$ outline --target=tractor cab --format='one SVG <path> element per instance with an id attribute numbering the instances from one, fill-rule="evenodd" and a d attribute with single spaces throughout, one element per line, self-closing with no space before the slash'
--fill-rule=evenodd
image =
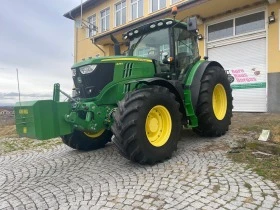
<path id="1" fill-rule="evenodd" d="M 138 56 L 152 59 L 154 63 L 156 71 L 156 76 L 166 78 L 164 79 L 182 80 L 185 76 L 188 69 L 189 69 L 200 59 L 197 42 L 196 21 L 193 17 L 187 23 L 181 22 L 171 19 L 167 19 L 156 21 L 135 29 L 124 34 L 124 39 L 129 41 L 129 47 L 128 54 L 131 56 Z"/>

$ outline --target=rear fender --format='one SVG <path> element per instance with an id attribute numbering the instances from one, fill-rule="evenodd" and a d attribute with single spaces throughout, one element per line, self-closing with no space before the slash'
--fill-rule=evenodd
<path id="1" fill-rule="evenodd" d="M 206 69 L 212 66 L 218 66 L 222 68 L 224 67 L 219 63 L 215 61 L 203 61 L 196 69 L 192 69 L 191 71 L 195 71 L 194 75 L 191 81 L 190 80 L 190 84 L 188 84 L 189 80 L 187 82 L 186 87 L 190 89 L 191 95 L 191 97 L 192 105 L 195 112 L 198 101 L 200 90 L 201 80 L 204 73 Z"/>
<path id="2" fill-rule="evenodd" d="M 205 70 L 211 66 L 218 66 L 223 67 L 218 62 L 212 61 L 198 61 L 193 67 L 190 71 L 186 79 L 184 89 L 184 97 L 185 107 L 189 121 L 189 127 L 197 127 L 198 125 L 198 120 L 196 114 L 196 110 L 200 91 L 201 81 L 202 77 L 205 72 Z"/>

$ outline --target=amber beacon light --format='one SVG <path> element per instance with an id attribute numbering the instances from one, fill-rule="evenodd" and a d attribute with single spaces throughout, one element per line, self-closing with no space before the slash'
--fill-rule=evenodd
<path id="1" fill-rule="evenodd" d="M 178 10 L 177 6 L 176 6 L 172 7 L 171 15 L 172 14 L 174 18 L 174 20 L 178 12 Z"/>

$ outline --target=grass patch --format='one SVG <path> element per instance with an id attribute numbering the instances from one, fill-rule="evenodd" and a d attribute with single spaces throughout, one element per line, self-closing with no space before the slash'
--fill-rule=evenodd
<path id="1" fill-rule="evenodd" d="M 262 197 L 264 197 L 268 196 L 268 194 L 263 192 L 261 193 Z"/>
<path id="2" fill-rule="evenodd" d="M 0 140 L 0 155 L 1 155 L 16 151 L 31 150 L 36 150 L 49 149 L 62 143 L 62 142 L 59 138 L 55 139 L 45 140 L 46 141 L 36 140 L 25 138 L 20 139 L 18 138 L 8 138 Z"/>
<path id="3" fill-rule="evenodd" d="M 252 187 L 249 183 L 245 182 L 244 186 L 250 190 Z"/>
<path id="4" fill-rule="evenodd" d="M 274 155 L 280 156 L 280 145 L 274 144 L 265 143 L 261 142 L 249 142 L 251 143 L 246 143 L 246 148 L 254 151 L 259 151 L 264 152 L 269 154 Z"/>
<path id="5" fill-rule="evenodd" d="M 208 166 L 208 170 L 218 169 L 216 167 L 212 166 Z"/>
<path id="6" fill-rule="evenodd" d="M 213 193 L 217 193 L 220 189 L 220 185 L 214 185 L 213 189 Z"/>
<path id="7" fill-rule="evenodd" d="M 257 139 L 263 130 L 270 130 L 271 132 L 271 141 L 276 143 L 280 143 L 280 114 L 272 113 L 234 113 L 232 120 L 232 123 L 231 130 L 243 134 L 248 134 L 252 135 L 253 133 L 254 138 Z"/>
<path id="8" fill-rule="evenodd" d="M 271 132 L 271 138 L 270 136 L 271 141 L 276 143 L 280 143 L 280 121 L 271 120 L 273 121 L 261 122 L 256 122 L 256 124 L 254 125 L 245 126 L 241 128 L 241 132 L 243 133 L 250 132 L 254 132 L 259 135 L 261 134 L 262 130 L 270 130 Z"/>
<path id="9" fill-rule="evenodd" d="M 254 201 L 255 200 L 251 197 L 247 197 L 244 202 L 247 203 L 253 203 Z"/>
<path id="10" fill-rule="evenodd" d="M 10 125 L 4 125 L 0 126 L 0 137 L 18 137 L 17 133 L 16 132 L 16 126 L 12 124 Z"/>
<path id="11" fill-rule="evenodd" d="M 246 163 L 248 164 L 248 167 L 253 169 L 257 174 L 273 181 L 280 187 L 280 169 L 279 171 L 280 165 L 280 145 L 278 144 L 272 144 L 265 142 L 247 142 L 246 145 L 245 149 L 241 150 L 240 149 L 240 153 L 234 153 L 228 154 L 229 158 L 237 162 Z"/>
<path id="12" fill-rule="evenodd" d="M 3 155 L 11 152 L 27 150 L 36 150 L 49 149 L 62 143 L 61 139 L 59 138 L 47 140 L 41 141 L 43 140 L 37 140 L 26 138 L 19 138 L 16 132 L 16 127 L 13 123 L 9 123 L 5 122 L 6 124 L 0 126 L 0 155 Z"/>

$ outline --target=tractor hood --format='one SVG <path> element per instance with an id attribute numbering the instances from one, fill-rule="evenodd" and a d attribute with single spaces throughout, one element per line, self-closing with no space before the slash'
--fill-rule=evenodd
<path id="1" fill-rule="evenodd" d="M 127 61 L 132 62 L 130 61 L 137 62 L 152 62 L 152 59 L 140 57 L 134 56 L 109 56 L 107 57 L 90 58 L 77 63 L 72 66 L 72 69 L 87 65 L 93 64 L 106 63 L 112 63 L 125 62 Z"/>
<path id="2" fill-rule="evenodd" d="M 76 91 L 80 98 L 92 98 L 98 96 L 105 86 L 113 81 L 115 75 L 119 75 L 118 80 L 128 79 L 126 77 L 130 76 L 134 65 L 135 69 L 146 69 L 145 74 L 143 74 L 141 70 L 135 70 L 134 75 L 136 77 L 143 77 L 143 75 L 153 76 L 155 72 L 153 63 L 152 59 L 140 57 L 130 56 L 113 56 L 109 57 L 91 58 L 75 64 L 72 68 L 72 75 Z M 125 75 L 125 78 L 122 76 Z"/>

